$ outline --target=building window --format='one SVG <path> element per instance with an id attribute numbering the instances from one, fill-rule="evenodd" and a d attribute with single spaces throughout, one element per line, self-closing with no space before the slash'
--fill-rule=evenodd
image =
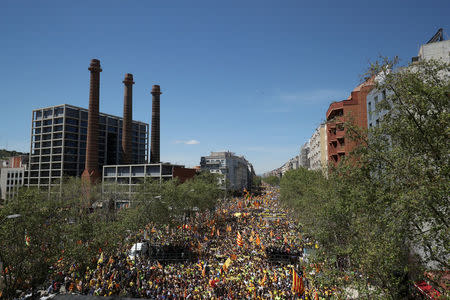
<path id="1" fill-rule="evenodd" d="M 78 133 L 78 128 L 76 127 L 71 126 L 67 125 L 66 125 L 65 129 L 67 130 L 65 131 L 76 133 Z"/>
<path id="2" fill-rule="evenodd" d="M 67 138 L 65 139 L 78 140 L 78 134 L 68 133 L 66 133 L 65 137 Z"/>
<path id="3" fill-rule="evenodd" d="M 63 114 L 63 109 L 64 111 L 63 107 L 57 107 L 56 109 L 55 107 L 54 114 L 56 116 L 58 116 Z"/>
<path id="4" fill-rule="evenodd" d="M 52 116 L 53 114 L 52 110 L 50 109 L 45 111 L 44 112 L 44 118 L 48 118 Z"/>
<path id="5" fill-rule="evenodd" d="M 77 125 L 78 125 L 78 121 L 77 119 L 67 118 L 66 120 L 66 124 Z"/>
<path id="6" fill-rule="evenodd" d="M 71 108 L 66 108 L 66 116 L 78 118 L 79 116 L 79 111 Z"/>
<path id="7" fill-rule="evenodd" d="M 35 114 L 35 119 L 41 119 L 42 117 L 42 111 L 36 111 Z"/>

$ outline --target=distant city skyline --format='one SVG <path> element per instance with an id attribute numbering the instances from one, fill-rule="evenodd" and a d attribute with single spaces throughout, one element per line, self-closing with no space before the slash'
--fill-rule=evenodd
<path id="1" fill-rule="evenodd" d="M 405 65 L 440 27 L 444 28 L 444 37 L 448 39 L 450 2 L 446 1 L 416 1 L 402 2 L 380 1 L 371 4 L 349 1 L 326 3 L 258 1 L 232 1 L 222 2 L 200 1 L 147 2 L 125 3 L 121 1 L 71 2 L 47 1 L 43 2 L 6 0 L 0 2 L 0 30 L 3 46 L 0 51 L 0 79 L 2 90 L 1 101 L 0 148 L 28 152 L 30 147 L 30 117 L 33 109 L 62 104 L 68 104 L 87 108 L 89 101 L 89 63 L 92 58 L 100 59 L 103 71 L 100 76 L 100 112 L 119 116 L 123 114 L 123 80 L 125 73 L 133 73 L 135 83 L 133 90 L 133 120 L 151 123 L 151 89 L 154 84 L 161 85 L 161 160 L 190 167 L 200 165 L 200 157 L 208 155 L 212 151 L 229 151 L 245 156 L 259 174 L 275 169 L 299 153 L 300 148 L 324 119 L 330 102 L 344 100 L 360 81 L 370 62 L 381 56 L 399 56 Z"/>

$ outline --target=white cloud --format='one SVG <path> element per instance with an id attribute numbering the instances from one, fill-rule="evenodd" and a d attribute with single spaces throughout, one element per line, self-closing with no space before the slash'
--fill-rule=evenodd
<path id="1" fill-rule="evenodd" d="M 190 140 L 186 142 L 185 143 L 185 144 L 189 145 L 193 145 L 201 143 L 200 142 L 196 140 Z"/>
<path id="2" fill-rule="evenodd" d="M 178 140 L 174 142 L 177 144 L 193 145 L 199 144 L 200 142 L 194 139 L 190 140 L 184 141 L 182 140 Z"/>

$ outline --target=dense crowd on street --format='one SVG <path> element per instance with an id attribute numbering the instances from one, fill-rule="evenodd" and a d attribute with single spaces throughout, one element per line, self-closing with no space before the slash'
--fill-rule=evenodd
<path id="1" fill-rule="evenodd" d="M 139 232 L 130 236 L 125 247 L 112 254 L 100 253 L 95 268 L 91 268 L 82 274 L 76 264 L 68 265 L 63 263 L 55 267 L 61 270 L 54 273 L 48 281 L 46 294 L 75 293 L 99 296 L 110 296 L 115 295 L 136 298 L 167 299 L 319 299 L 319 294 L 310 285 L 307 279 L 303 279 L 301 295 L 292 289 L 292 269 L 302 273 L 301 261 L 304 241 L 297 225 L 279 203 L 277 190 L 268 188 L 261 196 L 245 196 L 220 202 L 214 212 L 195 213 L 184 225 L 174 228 L 149 224 Z M 191 255 L 190 260 L 171 261 L 157 260 L 147 255 L 140 255 L 130 258 L 129 250 L 136 241 L 146 241 L 151 245 L 158 245 L 164 249 L 174 246 L 188 248 Z"/>

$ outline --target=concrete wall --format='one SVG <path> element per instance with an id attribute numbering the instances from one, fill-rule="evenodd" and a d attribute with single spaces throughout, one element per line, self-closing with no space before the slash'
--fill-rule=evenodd
<path id="1" fill-rule="evenodd" d="M 445 40 L 447 41 L 433 42 L 435 43 L 426 44 L 422 45 L 419 51 L 419 60 L 425 60 L 434 59 L 441 60 L 447 63 L 450 63 L 450 40 Z"/>

